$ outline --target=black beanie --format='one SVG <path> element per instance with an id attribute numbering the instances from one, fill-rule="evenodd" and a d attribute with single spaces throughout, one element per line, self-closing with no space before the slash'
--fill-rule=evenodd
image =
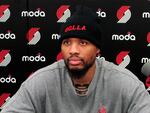
<path id="1" fill-rule="evenodd" d="M 78 6 L 74 14 L 66 20 L 66 22 L 61 26 L 60 33 L 60 38 L 59 40 L 60 44 L 62 43 L 63 39 L 74 37 L 75 38 L 79 38 L 84 39 L 89 41 L 95 45 L 96 45 L 96 47 L 100 48 L 101 44 L 100 45 L 101 41 L 101 36 L 100 21 L 95 11 L 94 13 L 90 8 L 83 6 Z"/>

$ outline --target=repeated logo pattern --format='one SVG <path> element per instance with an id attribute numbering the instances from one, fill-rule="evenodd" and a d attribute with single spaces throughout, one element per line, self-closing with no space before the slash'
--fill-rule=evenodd
<path id="1" fill-rule="evenodd" d="M 62 55 L 57 45 L 60 37 L 59 33 L 59 29 L 60 25 L 66 22 L 66 21 L 71 15 L 74 12 L 72 2 L 67 4 L 62 2 L 61 4 L 47 4 L 42 8 L 42 1 L 38 1 L 34 6 L 34 8 L 29 7 L 17 9 L 14 4 L 0 3 L 0 73 L 0 82 L 3 86 L 3 88 L 7 90 L 5 87 L 6 83 L 15 83 L 20 79 L 25 77 L 19 77 L 34 72 L 38 69 L 61 59 L 62 59 Z M 125 68 L 131 67 L 130 71 L 134 70 L 137 74 L 141 69 L 140 65 L 147 62 L 150 62 L 149 48 L 150 46 L 150 31 L 149 27 L 150 21 L 150 9 L 144 5 L 141 4 L 141 8 L 140 9 L 131 3 L 126 3 L 127 5 L 123 3 L 119 6 L 112 4 L 112 10 L 105 4 L 103 7 L 99 5 L 102 2 L 108 2 L 106 1 L 96 1 L 98 2 L 93 2 L 94 6 L 92 7 L 97 15 L 101 20 L 102 25 L 105 36 L 106 37 L 102 37 L 104 41 L 104 45 L 103 47 L 107 54 L 103 54 L 97 58 L 109 60 Z M 0 101 L 1 108 L 5 102 L 10 98 L 12 89 L 8 89 L 9 93 L 1 92 Z M 70 26 L 66 28 L 66 32 L 69 30 L 85 30 L 85 27 L 77 26 Z M 150 79 L 148 77 L 144 81 L 144 76 L 142 80 L 144 82 L 146 81 L 145 86 L 150 87 L 149 83 Z M 107 113 L 107 112 L 104 106 L 99 111 L 99 113 Z M 133 61 L 137 63 L 139 70 L 134 69 L 134 65 Z M 13 77 L 8 76 L 10 72 L 13 73 Z M 137 57 L 141 60 L 136 60 L 135 57 Z M 87 4 L 91 5 L 91 2 L 87 2 Z M 143 1 L 143 3 L 148 2 L 150 1 Z M 111 52 L 114 54 L 110 56 Z M 54 10 L 48 10 L 52 8 Z M 18 11 L 20 13 L 15 13 Z M 40 6 L 41 8 L 37 8 Z M 137 23 L 136 25 L 133 23 Z M 43 53 L 39 54 L 36 53 Z M 32 4 L 29 5 L 32 6 Z"/>

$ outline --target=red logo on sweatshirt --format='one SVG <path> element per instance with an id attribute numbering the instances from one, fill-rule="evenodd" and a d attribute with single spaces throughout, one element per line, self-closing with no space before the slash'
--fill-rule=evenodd
<path id="1" fill-rule="evenodd" d="M 67 26 L 65 29 L 65 32 L 72 31 L 85 31 L 86 30 L 86 26 L 84 25 L 69 25 L 71 26 Z"/>
<path id="2" fill-rule="evenodd" d="M 98 113 L 107 113 L 106 107 L 104 106 L 102 106 L 98 111 Z"/>

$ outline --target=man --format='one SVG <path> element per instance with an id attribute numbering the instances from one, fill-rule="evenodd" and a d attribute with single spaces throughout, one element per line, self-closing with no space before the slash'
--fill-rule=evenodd
<path id="1" fill-rule="evenodd" d="M 62 54 L 64 60 L 61 60 L 51 65 L 37 71 L 23 83 L 18 91 L 4 107 L 1 113 L 150 113 L 150 96 L 146 90 L 142 82 L 132 73 L 128 70 L 120 67 L 109 62 L 95 58 L 100 54 L 100 41 L 101 35 L 98 20 L 95 13 L 94 13 L 88 8 L 82 6 L 79 10 L 74 13 L 61 28 L 61 36 L 60 41 Z"/>

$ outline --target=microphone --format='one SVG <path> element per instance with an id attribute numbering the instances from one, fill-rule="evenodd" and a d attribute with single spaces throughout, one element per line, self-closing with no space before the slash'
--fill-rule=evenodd
<path id="1" fill-rule="evenodd" d="M 150 62 L 145 63 L 143 66 L 142 65 L 141 72 L 147 77 L 146 82 L 146 86 L 149 88 L 146 90 L 150 91 Z"/>

